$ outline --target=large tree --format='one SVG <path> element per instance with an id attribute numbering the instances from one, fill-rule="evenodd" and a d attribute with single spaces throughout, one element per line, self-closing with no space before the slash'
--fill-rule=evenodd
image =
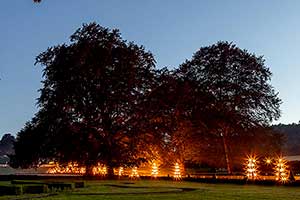
<path id="1" fill-rule="evenodd" d="M 194 89 L 202 92 L 207 100 L 200 104 L 194 103 L 194 107 L 192 110 L 192 115 L 193 123 L 205 124 L 210 131 L 208 131 L 221 139 L 225 157 L 228 172 L 231 173 L 230 149 L 230 142 L 234 137 L 248 133 L 255 128 L 260 128 L 267 127 L 272 121 L 280 116 L 280 112 L 279 107 L 281 102 L 270 83 L 271 73 L 269 69 L 265 66 L 264 59 L 237 47 L 233 44 L 228 42 L 219 42 L 216 44 L 202 48 L 194 54 L 191 60 L 188 60 L 181 65 L 177 71 L 177 76 L 184 81 L 192 82 L 196 85 Z M 205 107 L 204 111 L 201 106 Z M 197 97 L 201 99 L 201 95 Z M 197 101 L 194 98 L 193 102 Z"/>
<path id="2" fill-rule="evenodd" d="M 139 107 L 144 98 L 151 90 L 154 77 L 154 66 L 155 62 L 151 53 L 145 51 L 144 48 L 122 39 L 118 30 L 110 30 L 93 23 L 84 25 L 70 37 L 70 43 L 51 47 L 37 57 L 37 63 L 44 66 L 44 75 L 43 85 L 38 103 L 40 110 L 31 126 L 26 126 L 24 130 L 19 133 L 18 140 L 16 144 L 16 157 L 19 153 L 18 148 L 22 143 L 23 134 L 32 133 L 31 129 L 40 128 L 39 134 L 43 134 L 45 150 L 51 149 L 48 155 L 43 154 L 37 155 L 38 159 L 53 158 L 60 162 L 75 161 L 86 166 L 88 170 L 99 161 L 107 165 L 111 175 L 113 167 L 117 167 L 123 164 L 137 163 L 140 155 L 136 148 L 140 137 L 145 132 L 139 128 L 139 119 L 143 116 Z"/>

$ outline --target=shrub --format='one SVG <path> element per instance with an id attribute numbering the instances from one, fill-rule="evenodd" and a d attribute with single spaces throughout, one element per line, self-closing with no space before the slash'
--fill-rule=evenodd
<path id="1" fill-rule="evenodd" d="M 52 182 L 54 183 L 47 183 L 48 188 L 51 190 L 71 190 L 75 188 L 75 183 L 58 182 L 57 182 Z"/>

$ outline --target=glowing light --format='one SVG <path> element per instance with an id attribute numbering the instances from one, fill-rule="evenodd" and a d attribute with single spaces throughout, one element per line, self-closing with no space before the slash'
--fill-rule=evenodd
<path id="1" fill-rule="evenodd" d="M 86 173 L 86 169 L 85 167 L 81 167 L 75 162 L 71 162 L 64 166 L 61 165 L 57 163 L 56 162 L 55 166 L 47 170 L 47 173 L 54 174 L 84 174 Z M 98 165 L 93 167 L 92 170 L 93 175 L 103 175 L 103 176 L 107 174 L 107 170 L 106 166 L 102 165 L 103 164 L 98 163 Z"/>
<path id="2" fill-rule="evenodd" d="M 270 165 L 272 163 L 272 159 L 268 157 L 264 159 L 264 162 L 268 165 Z"/>
<path id="3" fill-rule="evenodd" d="M 173 175 L 174 179 L 180 179 L 181 177 L 181 172 L 180 165 L 176 162 L 174 166 L 174 174 Z"/>
<path id="4" fill-rule="evenodd" d="M 287 161 L 282 158 L 278 158 L 276 161 L 275 166 L 275 172 L 276 180 L 282 182 L 286 182 L 288 179 L 287 164 L 286 166 Z"/>
<path id="5" fill-rule="evenodd" d="M 256 156 L 248 156 L 248 157 L 245 164 L 245 171 L 246 175 L 248 178 L 249 179 L 256 179 L 258 177 L 257 160 Z"/>
<path id="6" fill-rule="evenodd" d="M 47 170 L 47 173 L 54 174 L 84 174 L 86 171 L 87 170 L 83 167 L 79 167 L 79 165 L 75 162 L 71 162 L 66 165 L 67 166 L 62 166 L 57 163 L 56 162 L 55 166 Z"/>
<path id="7" fill-rule="evenodd" d="M 137 167 L 136 167 L 132 168 L 132 170 L 130 176 L 132 178 L 138 178 L 139 176 L 138 172 Z"/>
<path id="8" fill-rule="evenodd" d="M 99 175 L 103 176 L 107 175 L 107 170 L 106 166 L 100 163 L 98 163 L 97 166 L 93 167 L 92 170 L 93 175 Z"/>
<path id="9" fill-rule="evenodd" d="M 151 175 L 152 177 L 157 178 L 158 174 L 158 167 L 156 163 L 154 162 L 152 165 L 152 170 Z"/>
<path id="10" fill-rule="evenodd" d="M 120 167 L 118 173 L 119 176 L 122 176 L 123 174 L 123 170 L 124 172 L 123 167 Z"/>

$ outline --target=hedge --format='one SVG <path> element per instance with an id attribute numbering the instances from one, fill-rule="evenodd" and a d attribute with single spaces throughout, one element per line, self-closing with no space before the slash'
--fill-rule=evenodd
<path id="1" fill-rule="evenodd" d="M 23 194 L 23 189 L 21 185 L 0 185 L 0 195 L 19 195 Z"/>
<path id="2" fill-rule="evenodd" d="M 35 184 L 33 185 L 22 185 L 23 190 L 23 194 L 34 194 L 47 193 L 49 190 L 47 185 L 43 184 L 37 185 L 39 184 Z"/>
<path id="3" fill-rule="evenodd" d="M 52 190 L 71 190 L 75 188 L 75 183 L 71 183 L 59 182 L 53 182 L 51 183 L 46 183 L 49 189 Z"/>

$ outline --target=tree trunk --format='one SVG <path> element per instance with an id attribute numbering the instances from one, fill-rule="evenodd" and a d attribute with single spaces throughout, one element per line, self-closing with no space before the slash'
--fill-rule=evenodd
<path id="1" fill-rule="evenodd" d="M 225 158 L 227 169 L 228 174 L 231 174 L 232 173 L 230 163 L 229 157 L 229 153 L 226 139 L 224 135 L 223 134 L 221 135 L 222 137 L 224 150 Z"/>

